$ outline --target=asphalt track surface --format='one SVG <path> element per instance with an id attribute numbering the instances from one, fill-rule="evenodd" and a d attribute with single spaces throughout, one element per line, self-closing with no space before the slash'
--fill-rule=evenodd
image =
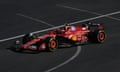
<path id="1" fill-rule="evenodd" d="M 120 51 L 119 47 L 120 43 L 120 14 L 117 14 L 106 17 L 99 18 L 97 19 L 91 20 L 92 22 L 103 23 L 105 26 L 105 30 L 107 34 L 107 38 L 105 42 L 102 44 L 90 44 L 82 46 L 74 47 L 70 47 L 58 49 L 57 51 L 52 53 L 48 52 L 32 53 L 29 52 L 25 53 L 17 53 L 12 51 L 8 49 L 13 43 L 16 39 L 8 40 L 9 41 L 0 42 L 0 71 L 3 72 L 48 72 L 52 69 L 55 69 L 50 72 L 120 72 Z M 119 1 L 106 1 L 98 0 L 86 1 L 88 0 L 80 1 L 76 1 L 78 0 L 72 1 L 42 1 L 40 2 L 36 0 L 37 1 L 22 1 L 14 2 L 13 0 L 9 2 L 8 3 L 4 2 L 0 6 L 1 10 L 0 15 L 0 40 L 31 32 L 47 29 L 52 27 L 49 25 L 55 26 L 63 25 L 65 23 L 71 23 L 99 16 L 99 15 L 112 13 L 115 12 L 120 11 L 119 5 Z M 27 18 L 23 16 L 18 15 L 18 13 L 27 16 L 34 18 L 34 19 Z M 67 6 L 72 8 L 67 8 L 59 6 L 58 5 Z M 40 35 L 45 34 L 45 32 L 41 32 L 43 33 L 39 33 Z M 51 25 L 45 24 L 47 23 Z M 79 23 L 77 24 L 81 24 L 83 23 Z"/>

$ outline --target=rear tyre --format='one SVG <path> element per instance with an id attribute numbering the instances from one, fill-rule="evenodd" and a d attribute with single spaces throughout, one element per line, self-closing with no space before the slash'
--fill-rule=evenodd
<path id="1" fill-rule="evenodd" d="M 104 31 L 102 30 L 97 30 L 99 31 L 91 32 L 89 35 L 90 42 L 97 43 L 103 43 L 106 37 L 106 35 Z"/>
<path id="2" fill-rule="evenodd" d="M 57 47 L 58 47 L 58 43 L 56 39 L 54 38 L 47 38 L 46 41 L 46 50 L 50 52 L 52 52 L 56 51 Z"/>
<path id="3" fill-rule="evenodd" d="M 103 43 L 105 39 L 106 35 L 105 37 L 105 32 L 103 31 L 99 31 L 97 34 L 96 42 L 99 43 Z"/>

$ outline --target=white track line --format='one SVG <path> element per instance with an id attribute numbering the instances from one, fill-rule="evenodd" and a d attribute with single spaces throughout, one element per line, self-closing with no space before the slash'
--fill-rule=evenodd
<path id="1" fill-rule="evenodd" d="M 62 5 L 57 4 L 56 6 L 65 8 L 78 11 L 85 12 L 96 15 L 104 15 L 96 12 L 94 12 L 82 9 L 72 7 L 68 6 Z M 119 21 L 120 21 L 120 19 L 114 17 L 108 16 L 105 17 L 108 18 L 113 19 Z"/>
<path id="2" fill-rule="evenodd" d="M 50 72 L 61 67 L 66 64 L 70 62 L 76 58 L 79 54 L 81 51 L 81 46 L 78 46 L 77 48 L 77 52 L 70 58 L 64 62 L 56 66 L 45 71 L 43 72 Z"/>
<path id="3" fill-rule="evenodd" d="M 112 15 L 119 14 L 120 12 L 120 11 L 118 11 L 116 12 L 110 13 L 102 15 L 95 17 L 87 19 L 85 19 L 83 20 L 70 23 L 71 24 L 75 24 L 88 21 L 97 19 L 105 17 Z"/>
<path id="4" fill-rule="evenodd" d="M 31 17 L 20 13 L 18 13 L 15 15 L 21 16 L 28 19 L 38 22 L 48 25 L 52 27 L 53 27 L 55 26 L 44 21 L 40 20 L 36 18 Z"/>
<path id="5" fill-rule="evenodd" d="M 120 12 L 120 11 L 115 11 L 117 12 L 114 12 L 102 15 L 90 18 L 81 20 L 79 21 L 73 22 L 69 24 L 73 24 L 71 25 L 75 24 L 88 21 L 97 19 L 101 18 L 112 15 L 119 14 Z M 62 25 L 54 27 L 41 30 L 39 30 L 32 33 L 38 33 L 47 31 L 59 28 L 64 26 L 65 25 Z M 24 34 L 16 36 L 3 39 L 0 40 L 0 42 L 2 42 L 14 39 L 19 38 L 24 36 Z"/>

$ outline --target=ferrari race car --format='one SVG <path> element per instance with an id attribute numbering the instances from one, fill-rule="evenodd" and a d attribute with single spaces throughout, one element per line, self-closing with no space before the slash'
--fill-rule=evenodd
<path id="1" fill-rule="evenodd" d="M 105 39 L 106 35 L 104 31 L 104 26 L 101 24 L 90 23 L 87 23 L 83 24 L 79 26 L 73 26 L 69 24 L 65 25 L 62 29 L 56 29 L 51 31 L 47 34 L 42 36 L 34 37 L 35 36 L 31 37 L 33 35 L 29 34 L 24 36 L 22 42 L 21 42 L 17 40 L 15 43 L 14 47 L 13 47 L 15 51 L 30 50 L 35 50 L 39 51 L 40 50 L 55 51 L 57 49 L 58 45 L 60 45 L 64 43 L 68 43 L 72 45 L 75 44 L 85 44 L 89 42 L 99 43 L 103 43 Z"/>

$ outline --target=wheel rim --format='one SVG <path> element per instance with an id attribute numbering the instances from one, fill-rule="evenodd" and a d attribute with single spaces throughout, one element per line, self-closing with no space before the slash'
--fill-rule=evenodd
<path id="1" fill-rule="evenodd" d="M 99 33 L 98 37 L 99 41 L 104 41 L 105 37 L 105 35 L 102 31 L 101 33 Z"/>
<path id="2" fill-rule="evenodd" d="M 53 39 L 50 43 L 50 48 L 55 49 L 57 45 L 56 41 L 54 40 Z"/>

